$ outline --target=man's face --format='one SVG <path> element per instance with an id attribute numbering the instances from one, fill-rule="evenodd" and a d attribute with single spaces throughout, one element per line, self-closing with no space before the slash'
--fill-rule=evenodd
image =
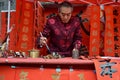
<path id="1" fill-rule="evenodd" d="M 70 7 L 61 7 L 59 13 L 59 15 L 63 23 L 68 23 L 71 17 L 72 12 L 72 8 Z"/>

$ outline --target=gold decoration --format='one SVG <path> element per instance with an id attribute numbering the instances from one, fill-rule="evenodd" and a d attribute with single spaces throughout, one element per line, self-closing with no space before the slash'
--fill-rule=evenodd
<path id="1" fill-rule="evenodd" d="M 97 30 L 93 30 L 92 33 L 93 36 L 97 36 L 98 35 L 98 31 Z"/>
<path id="2" fill-rule="evenodd" d="M 31 9 L 31 4 L 29 3 L 25 3 L 25 9 Z"/>
<path id="3" fill-rule="evenodd" d="M 111 21 L 111 19 L 112 19 L 110 15 L 106 18 L 107 20 L 105 21 Z"/>
<path id="4" fill-rule="evenodd" d="M 25 18 L 24 20 L 24 24 L 27 25 L 29 24 L 29 19 Z"/>
<path id="5" fill-rule="evenodd" d="M 27 27 L 29 26 L 23 26 L 22 32 L 28 33 L 29 28 Z"/>
<path id="6" fill-rule="evenodd" d="M 111 9 L 107 7 L 106 12 L 106 14 L 110 14 L 111 13 Z"/>
<path id="7" fill-rule="evenodd" d="M 93 25 L 94 28 L 97 28 L 98 25 L 97 22 L 94 22 Z"/>
<path id="8" fill-rule="evenodd" d="M 93 10 L 96 14 L 96 11 L 98 11 L 98 7 L 94 7 Z"/>
<path id="9" fill-rule="evenodd" d="M 30 80 L 26 77 L 28 76 L 28 72 L 21 71 L 19 75 L 20 79 L 21 80 Z"/>
<path id="10" fill-rule="evenodd" d="M 79 74 L 78 76 L 80 80 L 85 80 L 84 75 L 85 74 Z"/>
<path id="11" fill-rule="evenodd" d="M 30 11 L 25 11 L 24 14 L 25 17 L 30 17 Z"/>
<path id="12" fill-rule="evenodd" d="M 54 74 L 52 74 L 52 79 L 55 80 L 60 80 L 60 74 L 58 73 Z"/>
<path id="13" fill-rule="evenodd" d="M 25 48 L 23 49 L 27 48 L 27 43 L 25 42 L 23 43 L 21 43 L 21 48 Z"/>
<path id="14" fill-rule="evenodd" d="M 112 48 L 108 48 L 107 51 L 107 52 L 111 53 L 113 51 Z"/>
<path id="15" fill-rule="evenodd" d="M 112 40 L 108 39 L 107 42 L 108 45 L 111 45 L 112 44 Z"/>
<path id="16" fill-rule="evenodd" d="M 93 17 L 94 21 L 95 20 L 97 19 L 97 15 L 95 14 Z"/>
<path id="17" fill-rule="evenodd" d="M 22 35 L 22 40 L 24 41 L 28 41 L 28 36 L 25 34 Z"/>
<path id="18" fill-rule="evenodd" d="M 107 23 L 107 28 L 110 29 L 111 29 L 111 24 L 109 23 L 111 22 Z"/>
<path id="19" fill-rule="evenodd" d="M 112 33 L 109 31 L 108 30 L 107 35 L 108 37 L 112 37 Z"/>
<path id="20" fill-rule="evenodd" d="M 4 75 L 0 75 L 0 80 L 5 80 L 5 76 Z"/>
<path id="21" fill-rule="evenodd" d="M 94 39 L 92 40 L 92 44 L 97 43 L 97 41 L 98 40 Z"/>
<path id="22" fill-rule="evenodd" d="M 97 49 L 94 45 L 92 48 L 92 52 L 96 52 L 97 50 Z"/>

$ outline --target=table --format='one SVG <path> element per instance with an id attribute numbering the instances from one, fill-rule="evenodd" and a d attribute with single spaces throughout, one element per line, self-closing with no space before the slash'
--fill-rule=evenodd
<path id="1" fill-rule="evenodd" d="M 91 60 L 87 60 L 73 59 L 70 57 L 66 57 L 68 58 L 55 59 L 51 59 L 35 58 L 0 58 L 0 80 L 97 80 L 96 77 L 95 69 L 94 64 L 95 63 Z"/>

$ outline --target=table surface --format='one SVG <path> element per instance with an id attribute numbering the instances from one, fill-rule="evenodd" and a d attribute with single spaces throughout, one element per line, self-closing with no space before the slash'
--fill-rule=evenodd
<path id="1" fill-rule="evenodd" d="M 32 63 L 37 64 L 94 64 L 92 60 L 87 60 L 77 59 L 73 59 L 70 57 L 65 57 L 67 58 L 55 59 L 50 59 L 36 58 L 0 58 L 0 63 L 12 63 L 23 64 L 27 64 L 28 62 L 28 64 Z"/>
<path id="2" fill-rule="evenodd" d="M 70 57 L 65 57 L 67 58 L 54 59 L 50 59 L 36 58 L 0 58 L 0 65 L 1 63 L 3 64 L 6 63 L 4 64 L 9 63 L 23 64 L 31 64 L 29 63 L 36 64 L 94 64 L 93 60 L 87 60 L 77 59 L 73 59 Z M 120 58 L 112 57 L 102 57 L 100 58 L 106 59 L 107 58 L 120 60 Z"/>

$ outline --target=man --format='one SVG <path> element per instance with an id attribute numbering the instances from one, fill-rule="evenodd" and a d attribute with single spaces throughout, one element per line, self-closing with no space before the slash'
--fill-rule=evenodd
<path id="1" fill-rule="evenodd" d="M 76 44 L 78 49 L 79 49 L 81 44 L 81 35 L 80 26 L 79 19 L 76 17 L 72 17 L 73 8 L 72 4 L 66 1 L 65 1 L 60 4 L 59 5 L 58 11 L 58 15 L 50 18 L 48 19 L 46 24 L 42 33 L 43 36 L 40 37 L 40 45 L 44 45 L 49 37 L 49 43 L 50 51 L 53 52 L 57 52 L 61 55 L 68 56 L 72 56 L 72 51 Z"/>

